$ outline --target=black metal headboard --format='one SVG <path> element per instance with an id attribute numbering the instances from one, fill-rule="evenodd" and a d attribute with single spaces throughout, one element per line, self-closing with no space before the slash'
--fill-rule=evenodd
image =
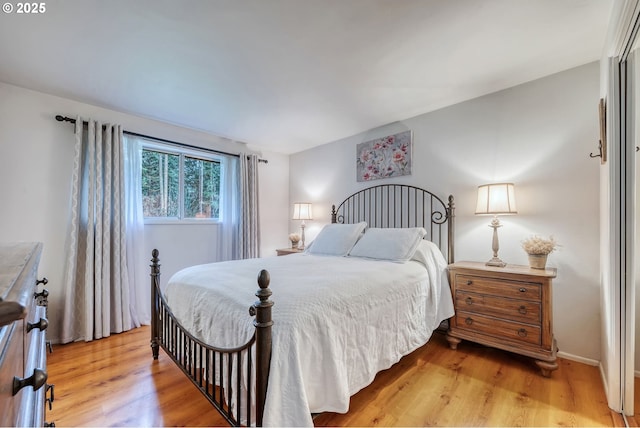
<path id="1" fill-rule="evenodd" d="M 446 256 L 449 263 L 454 263 L 454 200 L 451 194 L 446 205 L 438 196 L 428 191 L 414 186 L 394 184 L 385 184 L 363 189 L 346 198 L 338 207 L 332 205 L 332 223 L 354 223 L 365 221 L 369 227 L 389 228 L 394 227 L 424 227 L 427 231 L 427 238 L 436 244 Z"/>

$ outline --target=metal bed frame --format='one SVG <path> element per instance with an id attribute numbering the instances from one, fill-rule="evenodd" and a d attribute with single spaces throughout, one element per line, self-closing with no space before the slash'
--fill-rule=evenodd
<path id="1" fill-rule="evenodd" d="M 159 348 L 162 348 L 225 419 L 231 426 L 250 425 L 262 426 L 264 407 L 268 385 L 272 335 L 272 306 L 269 274 L 265 269 L 259 273 L 257 281 L 259 288 L 255 295 L 259 298 L 249 309 L 249 314 L 254 317 L 255 334 L 245 345 L 231 349 L 219 348 L 202 342 L 180 325 L 167 304 L 160 288 L 160 266 L 158 249 L 153 249 L 151 263 L 151 289 L 152 295 L 151 346 L 154 360 L 159 358 Z M 453 196 L 449 196 L 447 205 L 434 194 L 426 190 L 406 185 L 389 184 L 371 187 L 357 192 L 345 199 L 338 207 L 332 206 L 332 223 L 351 223 L 366 221 L 370 227 L 424 227 L 427 231 L 427 238 L 437 244 L 451 264 L 454 260 L 454 205 Z M 252 417 L 252 399 L 255 398 L 255 418 Z M 247 385 L 245 393 L 241 393 L 244 378 Z M 255 397 L 251 395 L 255 384 Z M 255 353 L 255 361 L 250 357 Z"/>
<path id="2" fill-rule="evenodd" d="M 367 222 L 368 227 L 388 228 L 397 227 L 424 227 L 427 231 L 426 238 L 435 243 L 447 257 L 448 263 L 454 263 L 454 221 L 455 213 L 454 198 L 450 194 L 447 205 L 437 196 L 431 192 L 414 186 L 394 184 L 386 184 L 363 189 L 353 194 L 346 199 L 337 207 L 333 204 L 331 216 L 332 223 L 354 223 L 363 221 Z"/>

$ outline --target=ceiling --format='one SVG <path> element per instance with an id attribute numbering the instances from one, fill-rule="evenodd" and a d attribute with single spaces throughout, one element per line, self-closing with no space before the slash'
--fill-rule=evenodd
<path id="1" fill-rule="evenodd" d="M 0 81 L 88 103 L 196 129 L 251 144 L 268 151 L 292 153 L 349 136 L 600 59 L 613 0 L 132 0 L 47 0 L 45 14 L 0 13 Z"/>

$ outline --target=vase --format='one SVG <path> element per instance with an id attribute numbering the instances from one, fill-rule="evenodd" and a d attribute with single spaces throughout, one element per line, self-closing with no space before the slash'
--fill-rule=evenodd
<path id="1" fill-rule="evenodd" d="M 547 258 L 548 254 L 528 254 L 529 262 L 530 267 L 534 269 L 545 269 L 546 265 Z"/>
<path id="2" fill-rule="evenodd" d="M 291 241 L 291 248 L 295 249 L 298 248 L 299 241 Z"/>

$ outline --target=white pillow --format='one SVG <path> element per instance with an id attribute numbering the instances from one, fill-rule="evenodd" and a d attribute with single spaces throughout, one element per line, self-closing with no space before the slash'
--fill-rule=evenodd
<path id="1" fill-rule="evenodd" d="M 308 254 L 342 256 L 346 256 L 361 236 L 367 225 L 368 224 L 363 222 L 352 224 L 329 224 L 324 227 L 308 248 Z"/>
<path id="2" fill-rule="evenodd" d="M 411 259 L 420 263 L 427 267 L 434 265 L 440 270 L 447 268 L 447 263 L 441 250 L 436 244 L 428 240 L 423 239 L 419 244 Z"/>
<path id="3" fill-rule="evenodd" d="M 424 228 L 421 227 L 417 228 L 369 228 L 366 232 L 349 253 L 350 256 L 403 262 L 409 260 L 413 255 L 426 233 Z"/>

